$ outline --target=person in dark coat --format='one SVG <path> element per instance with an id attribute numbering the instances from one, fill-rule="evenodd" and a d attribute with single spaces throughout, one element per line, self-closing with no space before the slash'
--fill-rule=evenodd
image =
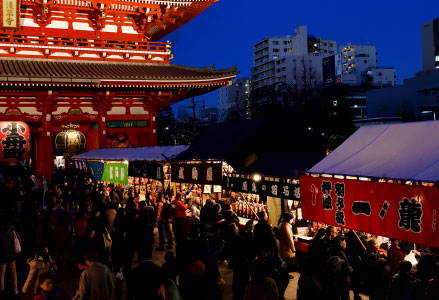
<path id="1" fill-rule="evenodd" d="M 163 279 L 163 274 L 162 270 L 159 266 L 152 262 L 152 252 L 147 250 L 139 253 L 139 258 L 140 264 L 136 267 L 135 267 L 131 273 L 131 280 L 132 294 L 134 300 L 141 300 L 145 299 L 152 300 L 159 299 L 158 293 L 161 283 Z"/>
<path id="2" fill-rule="evenodd" d="M 73 258 L 74 258 L 77 265 L 79 269 L 83 269 L 86 268 L 86 263 L 84 257 L 85 253 L 91 249 L 95 249 L 97 248 L 97 244 L 95 238 L 94 240 L 95 233 L 94 228 L 90 227 L 87 227 L 85 231 L 85 236 L 79 237 L 76 241 L 72 249 Z"/>
<path id="3" fill-rule="evenodd" d="M 233 271 L 233 280 L 232 284 L 233 294 L 233 300 L 244 300 L 245 288 L 250 281 L 250 264 L 247 260 L 248 253 L 245 252 L 245 247 L 243 243 L 244 241 L 242 237 L 240 236 L 238 226 L 234 223 L 229 225 L 230 236 L 229 243 L 230 243 L 229 264 Z"/>
<path id="4" fill-rule="evenodd" d="M 334 250 L 334 254 L 341 259 L 341 268 L 339 276 L 339 294 L 341 300 L 349 300 L 350 298 L 349 294 L 351 282 L 350 276 L 353 270 L 350 265 L 348 256 L 346 250 L 346 238 L 343 236 L 339 236 L 341 237 L 336 238 L 336 247 Z"/>
<path id="5" fill-rule="evenodd" d="M 162 270 L 165 278 L 170 279 L 175 282 L 177 282 L 178 270 L 178 266 L 173 252 L 169 251 L 165 253 L 165 262 L 162 266 Z"/>
<path id="6" fill-rule="evenodd" d="M 254 239 L 255 247 L 259 250 L 265 251 L 269 251 L 271 255 L 278 254 L 276 239 L 271 226 L 268 222 L 268 217 L 266 211 L 261 211 L 258 215 L 259 219 L 258 223 L 254 227 Z"/>
<path id="7" fill-rule="evenodd" d="M 433 265 L 433 276 L 428 282 L 426 285 L 425 292 L 425 296 L 427 300 L 439 299 L 439 262 Z"/>
<path id="8" fill-rule="evenodd" d="M 18 294 L 17 276 L 16 269 L 16 257 L 17 255 L 14 242 L 15 238 L 14 233 L 13 226 L 7 228 L 4 216 L 0 218 L 0 284 L 0 294 L 3 294 L 6 289 L 5 283 L 6 276 L 8 276 L 11 283 L 10 289 L 14 294 Z"/>
<path id="9" fill-rule="evenodd" d="M 381 258 L 378 251 L 379 245 L 376 239 L 370 239 L 367 244 L 367 249 L 363 256 L 363 260 L 365 276 L 366 280 L 366 285 L 369 291 L 370 300 L 380 300 L 385 299 L 385 292 L 387 288 L 388 282 L 384 277 L 384 273 L 386 261 L 382 256 Z"/>
<path id="10" fill-rule="evenodd" d="M 402 260 L 399 264 L 399 273 L 393 279 L 389 289 L 389 295 L 388 300 L 414 300 L 414 291 L 415 287 L 409 275 L 412 268 L 412 264 L 408 261 Z"/>

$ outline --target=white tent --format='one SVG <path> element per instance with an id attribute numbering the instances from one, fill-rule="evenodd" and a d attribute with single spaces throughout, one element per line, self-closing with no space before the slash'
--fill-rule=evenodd
<path id="1" fill-rule="evenodd" d="M 383 125 L 363 126 L 332 153 L 309 170 L 309 173 L 342 175 L 409 180 L 428 182 L 439 182 L 439 121 L 420 122 Z"/>

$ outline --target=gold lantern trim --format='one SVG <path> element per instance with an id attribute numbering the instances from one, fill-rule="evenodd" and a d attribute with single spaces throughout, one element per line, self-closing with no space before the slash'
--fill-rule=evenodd
<path id="1" fill-rule="evenodd" d="M 86 139 L 84 134 L 77 129 L 81 126 L 79 125 L 68 124 L 70 125 L 60 125 L 64 130 L 56 135 L 55 140 L 55 145 L 58 151 L 62 152 L 65 157 L 70 157 L 86 149 Z"/>

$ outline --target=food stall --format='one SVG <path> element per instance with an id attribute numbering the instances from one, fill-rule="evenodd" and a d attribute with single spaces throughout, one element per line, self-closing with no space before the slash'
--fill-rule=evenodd
<path id="1" fill-rule="evenodd" d="M 439 130 L 439 121 L 368 126 L 362 127 L 332 153 L 300 177 L 301 203 L 304 218 L 336 226 L 360 231 L 423 245 L 439 247 L 439 235 L 437 226 L 439 207 L 439 190 L 438 186 L 439 176 L 439 140 L 436 135 Z"/>

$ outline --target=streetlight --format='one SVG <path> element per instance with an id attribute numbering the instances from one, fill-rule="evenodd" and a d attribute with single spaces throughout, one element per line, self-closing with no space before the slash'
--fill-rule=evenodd
<path id="1" fill-rule="evenodd" d="M 436 115 L 435 111 L 423 111 L 421 112 L 422 114 L 433 113 L 433 120 L 436 120 Z"/>
<path id="2" fill-rule="evenodd" d="M 255 182 L 259 182 L 262 178 L 261 175 L 257 174 L 256 173 L 253 177 L 253 179 Z"/>

